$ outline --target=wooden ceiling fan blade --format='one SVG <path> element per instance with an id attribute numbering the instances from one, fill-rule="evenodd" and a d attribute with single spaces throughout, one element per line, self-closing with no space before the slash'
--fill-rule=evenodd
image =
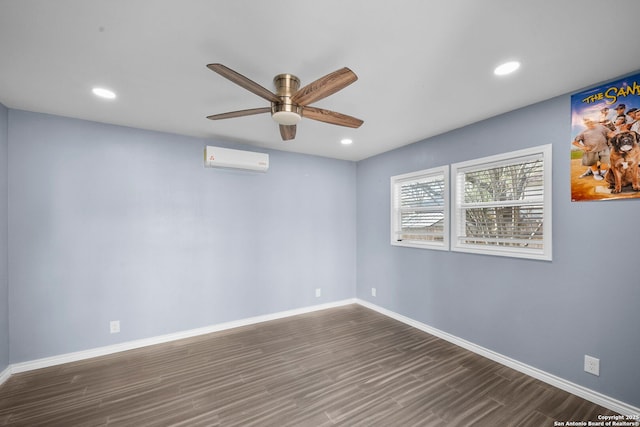
<path id="1" fill-rule="evenodd" d="M 302 114 L 303 117 L 327 123 L 346 127 L 357 128 L 361 126 L 364 122 L 357 118 L 340 113 L 324 109 L 307 106 L 303 107 Z"/>
<path id="2" fill-rule="evenodd" d="M 219 63 L 207 64 L 208 68 L 249 91 L 269 101 L 275 102 L 279 102 L 280 98 L 270 91 L 257 83 L 229 68 Z"/>
<path id="3" fill-rule="evenodd" d="M 280 131 L 281 136 L 283 141 L 292 140 L 295 138 L 297 126 L 295 125 L 279 125 Z"/>
<path id="4" fill-rule="evenodd" d="M 346 66 L 329 74 L 307 85 L 296 92 L 290 100 L 294 103 L 304 106 L 329 96 L 344 88 L 354 82 L 358 79 L 357 75 Z"/>
<path id="5" fill-rule="evenodd" d="M 246 116 L 271 112 L 271 107 L 262 107 L 260 108 L 248 109 L 230 112 L 218 114 L 207 116 L 208 119 L 212 120 L 216 120 Z"/>

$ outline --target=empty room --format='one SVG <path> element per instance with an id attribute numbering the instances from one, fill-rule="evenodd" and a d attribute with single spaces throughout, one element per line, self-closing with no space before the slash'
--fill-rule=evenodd
<path id="1" fill-rule="evenodd" d="M 640 426 L 640 58 L 634 51 L 640 5 L 636 0 L 607 1 L 351 1 L 61 0 L 0 0 L 0 426 Z"/>

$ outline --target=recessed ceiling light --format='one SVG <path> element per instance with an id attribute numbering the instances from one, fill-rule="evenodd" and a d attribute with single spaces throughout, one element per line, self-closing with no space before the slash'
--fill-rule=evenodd
<path id="1" fill-rule="evenodd" d="M 114 99 L 116 98 L 116 94 L 112 91 L 108 89 L 96 87 L 92 89 L 92 91 L 96 96 L 107 99 Z"/>
<path id="2" fill-rule="evenodd" d="M 341 144 L 346 145 L 352 144 L 353 141 L 351 139 L 345 138 L 341 140 Z"/>
<path id="3" fill-rule="evenodd" d="M 504 63 L 495 68 L 494 73 L 495 75 L 502 76 L 510 74 L 516 71 L 520 66 L 520 62 L 516 61 L 510 61 L 505 63 Z"/>

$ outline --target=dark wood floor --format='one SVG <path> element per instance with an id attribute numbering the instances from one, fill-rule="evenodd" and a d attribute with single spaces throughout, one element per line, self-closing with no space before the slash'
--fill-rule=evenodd
<path id="1" fill-rule="evenodd" d="M 350 305 L 179 341 L 14 375 L 0 389 L 0 425 L 49 426 L 328 426 L 384 426 L 553 426 L 554 421 L 587 421 L 612 412 L 430 335 L 358 305 Z"/>

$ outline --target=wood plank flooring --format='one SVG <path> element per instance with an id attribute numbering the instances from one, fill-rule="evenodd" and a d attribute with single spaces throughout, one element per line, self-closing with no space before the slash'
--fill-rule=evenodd
<path id="1" fill-rule="evenodd" d="M 14 375 L 0 389 L 0 425 L 23 426 L 295 426 L 507 426 L 532 427 L 553 426 L 554 421 L 596 421 L 598 414 L 613 415 L 610 411 L 418 330 L 358 305 L 349 305 L 197 337 Z"/>

